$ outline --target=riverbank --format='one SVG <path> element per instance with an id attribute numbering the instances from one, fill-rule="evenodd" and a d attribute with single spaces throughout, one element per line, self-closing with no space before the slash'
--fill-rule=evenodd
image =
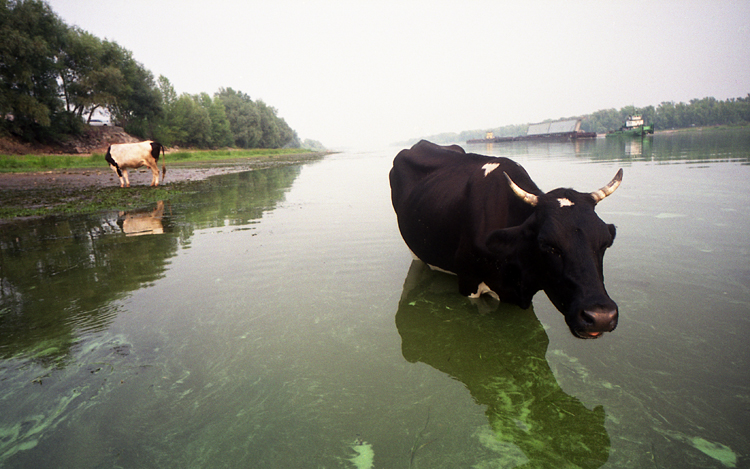
<path id="1" fill-rule="evenodd" d="M 263 155 L 247 158 L 226 159 L 214 161 L 167 162 L 166 178 L 158 188 L 150 187 L 151 173 L 143 168 L 130 172 L 131 188 L 119 188 L 119 180 L 113 171 L 107 168 L 62 169 L 58 170 L 12 173 L 0 173 L 0 223 L 19 221 L 27 218 L 63 214 L 86 213 L 110 210 L 130 210 L 161 200 L 168 200 L 190 190 L 190 184 L 212 176 L 261 169 L 276 166 L 302 163 L 322 159 L 328 152 L 299 153 Z"/>

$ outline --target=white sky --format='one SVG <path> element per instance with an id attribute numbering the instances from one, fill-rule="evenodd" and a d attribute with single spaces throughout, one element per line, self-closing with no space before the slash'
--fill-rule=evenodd
<path id="1" fill-rule="evenodd" d="M 231 87 L 273 106 L 301 138 L 317 139 L 330 148 L 365 148 L 443 132 L 456 132 L 580 115 L 607 108 L 656 105 L 663 101 L 682 101 L 709 96 L 722 100 L 750 94 L 750 4 L 747 0 L 641 1 L 499 1 L 485 0 L 433 1 L 385 0 L 363 1 L 219 0 L 47 0 L 62 20 L 132 51 L 134 58 L 154 74 L 167 76 L 178 93 L 215 93 L 220 87 Z"/>

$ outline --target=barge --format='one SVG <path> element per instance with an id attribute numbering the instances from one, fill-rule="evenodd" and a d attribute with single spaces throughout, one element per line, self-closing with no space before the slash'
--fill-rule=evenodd
<path id="1" fill-rule="evenodd" d="M 467 140 L 467 144 L 498 143 L 521 141 L 570 141 L 587 138 L 596 138 L 596 133 L 590 132 L 585 132 L 580 130 L 582 119 L 578 118 L 543 123 L 529 124 L 526 135 L 511 137 L 494 137 L 490 131 L 484 139 L 473 139 Z"/>

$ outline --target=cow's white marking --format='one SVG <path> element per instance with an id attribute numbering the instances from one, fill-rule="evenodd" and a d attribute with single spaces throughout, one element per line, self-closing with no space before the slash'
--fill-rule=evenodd
<path id="1" fill-rule="evenodd" d="M 499 163 L 486 163 L 482 168 L 485 172 L 484 176 L 486 177 L 491 172 L 499 167 Z"/>
<path id="2" fill-rule="evenodd" d="M 456 275 L 455 273 L 441 268 L 439 267 L 428 264 L 427 263 L 428 266 L 431 270 L 440 272 L 452 275 Z"/>
<path id="3" fill-rule="evenodd" d="M 441 272 L 452 275 L 456 275 L 455 273 L 427 263 L 424 263 L 432 270 Z M 409 250 L 413 258 L 414 259 L 418 260 L 422 261 L 421 260 L 413 251 Z"/>
<path id="4" fill-rule="evenodd" d="M 479 285 L 476 293 L 469 295 L 469 298 L 479 298 L 483 294 L 488 294 L 495 299 L 499 301 L 499 295 L 488 287 L 483 281 Z"/>
<path id="5" fill-rule="evenodd" d="M 574 206 L 574 203 L 568 199 L 566 198 L 559 198 L 557 199 L 560 205 L 560 207 L 567 207 Z"/>

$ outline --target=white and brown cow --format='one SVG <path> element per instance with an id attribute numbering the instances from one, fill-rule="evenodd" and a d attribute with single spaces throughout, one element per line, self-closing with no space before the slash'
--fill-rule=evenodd
<path id="1" fill-rule="evenodd" d="M 145 141 L 144 142 L 125 144 L 113 144 L 109 146 L 105 159 L 117 174 L 119 178 L 121 187 L 130 186 L 127 170 L 139 168 L 146 165 L 152 172 L 152 179 L 151 186 L 158 186 L 159 180 L 158 161 L 160 154 L 164 154 L 165 147 L 156 141 Z M 165 164 L 162 161 L 162 180 L 164 179 L 166 172 Z"/>

